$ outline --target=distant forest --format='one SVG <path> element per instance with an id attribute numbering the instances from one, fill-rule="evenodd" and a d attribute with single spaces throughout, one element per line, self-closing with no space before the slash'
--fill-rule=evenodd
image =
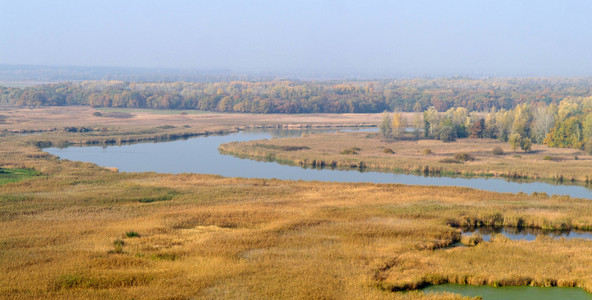
<path id="1" fill-rule="evenodd" d="M 43 106 L 88 105 L 95 107 L 112 107 L 170 109 L 192 109 L 208 111 L 252 113 L 372 113 L 387 111 L 422 112 L 432 107 L 440 113 L 459 106 L 471 111 L 509 110 L 523 104 L 558 104 L 561 100 L 571 97 L 587 97 L 592 95 L 592 78 L 505 78 L 487 79 L 441 78 L 371 81 L 272 81 L 158 82 L 89 81 L 81 82 L 48 84 L 30 87 L 0 87 L 0 103 L 21 106 Z"/>

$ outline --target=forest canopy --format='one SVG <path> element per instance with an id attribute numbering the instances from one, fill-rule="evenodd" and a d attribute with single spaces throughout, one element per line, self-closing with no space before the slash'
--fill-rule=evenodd
<path id="1" fill-rule="evenodd" d="M 373 113 L 386 111 L 422 112 L 432 107 L 439 112 L 444 112 L 452 108 L 466 108 L 468 112 L 513 109 L 519 105 L 540 103 L 558 105 L 560 101 L 568 97 L 586 97 L 592 95 L 592 78 L 514 78 L 474 79 L 456 78 L 361 81 L 258 81 L 182 82 L 147 82 L 91 81 L 48 84 L 30 87 L 0 87 L 0 103 L 21 106 L 32 106 L 89 105 L 95 107 L 149 108 L 156 109 L 194 109 L 208 111 L 254 113 Z"/>

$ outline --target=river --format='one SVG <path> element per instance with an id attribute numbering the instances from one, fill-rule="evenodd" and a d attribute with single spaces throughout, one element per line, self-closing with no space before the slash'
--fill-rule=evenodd
<path id="1" fill-rule="evenodd" d="M 88 161 L 102 166 L 115 167 L 124 172 L 141 172 L 150 171 L 166 173 L 190 173 L 215 174 L 230 177 L 261 178 L 291 180 L 310 180 L 334 182 L 354 182 L 393 183 L 415 185 L 458 186 L 498 192 L 515 193 L 521 192 L 525 193 L 542 192 L 552 195 L 566 195 L 571 197 L 592 199 L 592 191 L 584 186 L 572 185 L 556 185 L 545 182 L 513 182 L 500 178 L 486 178 L 444 177 L 375 172 L 354 170 L 306 169 L 300 167 L 283 165 L 273 162 L 261 162 L 220 154 L 218 148 L 220 144 L 236 141 L 245 141 L 283 137 L 294 137 L 313 132 L 331 132 L 335 129 L 314 129 L 312 130 L 258 130 L 246 131 L 225 135 L 217 135 L 165 142 L 151 143 L 142 143 L 123 145 L 56 148 L 47 148 L 43 150 L 62 158 L 74 161 Z"/>

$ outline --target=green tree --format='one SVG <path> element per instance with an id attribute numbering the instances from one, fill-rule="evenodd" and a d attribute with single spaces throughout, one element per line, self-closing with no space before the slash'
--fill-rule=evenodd
<path id="1" fill-rule="evenodd" d="M 513 134 L 511 134 L 508 141 L 513 151 L 516 151 L 520 146 L 521 138 L 519 134 L 515 133 Z"/>
<path id="2" fill-rule="evenodd" d="M 441 128 L 439 135 L 440 140 L 441 140 L 444 142 L 452 142 L 456 140 L 456 137 L 454 129 L 453 130 L 452 126 L 446 125 Z"/>
<path id="3" fill-rule="evenodd" d="M 523 151 L 528 152 L 530 152 L 532 148 L 532 143 L 531 139 L 527 137 L 522 137 L 520 141 L 520 147 Z"/>

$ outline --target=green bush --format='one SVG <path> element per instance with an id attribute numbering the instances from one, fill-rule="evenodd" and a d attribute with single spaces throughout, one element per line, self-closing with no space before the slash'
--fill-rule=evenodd
<path id="1" fill-rule="evenodd" d="M 140 236 L 137 232 L 133 231 L 128 231 L 127 233 L 126 231 L 126 236 L 127 238 L 131 238 L 140 237 Z"/>

